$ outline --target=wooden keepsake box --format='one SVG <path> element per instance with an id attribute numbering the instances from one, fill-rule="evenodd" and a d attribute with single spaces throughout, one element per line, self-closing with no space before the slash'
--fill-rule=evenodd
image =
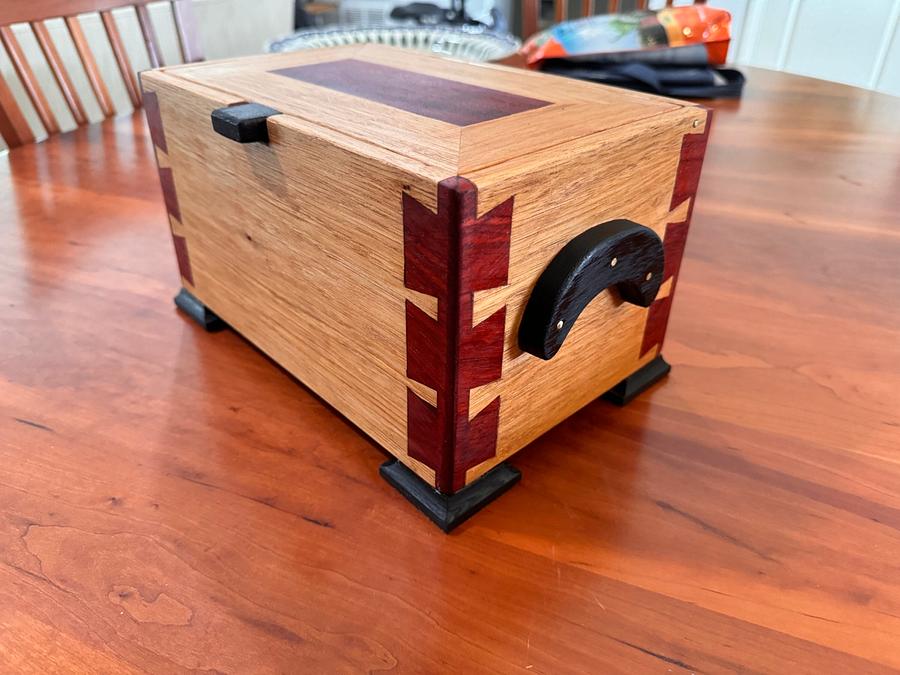
<path id="1" fill-rule="evenodd" d="M 327 401 L 396 458 L 382 468 L 383 476 L 446 531 L 510 486 L 520 475 L 503 461 L 599 395 L 623 403 L 668 372 L 660 355 L 709 129 L 707 109 L 689 104 L 516 69 L 468 64 L 380 46 L 353 46 L 171 67 L 142 74 L 142 88 L 183 286 L 175 303 L 208 329 L 225 322 Z"/>

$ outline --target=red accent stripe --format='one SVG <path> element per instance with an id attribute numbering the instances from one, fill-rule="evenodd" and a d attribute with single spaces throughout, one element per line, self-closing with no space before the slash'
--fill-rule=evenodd
<path id="1" fill-rule="evenodd" d="M 684 135 L 670 203 L 670 211 L 689 199 L 688 211 L 684 222 L 667 223 L 663 241 L 665 257 L 664 279 L 673 278 L 669 295 L 656 301 L 650 306 L 641 349 L 641 357 L 656 346 L 661 349 L 665 335 L 673 297 L 682 260 L 703 162 L 712 122 L 711 111 L 707 109 L 707 118 L 704 133 Z"/>
<path id="2" fill-rule="evenodd" d="M 689 198 L 693 198 L 697 191 L 707 144 L 712 123 L 712 111 L 707 109 L 707 119 L 703 134 L 686 134 L 683 138 L 681 153 L 670 205 L 670 211 Z M 693 199 L 687 215 L 687 221 L 690 220 L 693 208 Z"/>
<path id="3" fill-rule="evenodd" d="M 649 309 L 641 349 L 641 357 L 651 349 L 657 346 L 661 348 L 665 336 L 671 305 L 672 296 L 669 295 L 652 303 Z"/>
<path id="4" fill-rule="evenodd" d="M 689 221 L 674 223 L 667 223 L 663 240 L 665 259 L 663 280 L 678 275 L 686 243 L 687 235 L 689 227 Z"/>
<path id="5" fill-rule="evenodd" d="M 165 204 L 168 213 L 179 221 L 181 220 L 181 214 L 171 168 L 159 167 L 158 171 Z"/>
<path id="6" fill-rule="evenodd" d="M 550 105 L 550 102 L 373 63 L 352 59 L 345 59 L 269 71 L 274 74 L 280 75 L 387 105 L 419 115 L 461 126 L 475 124 Z"/>
<path id="7" fill-rule="evenodd" d="M 147 119 L 152 141 L 159 150 L 167 153 L 167 146 L 161 117 L 158 97 L 155 92 L 142 90 L 143 105 Z M 171 216 L 180 221 L 181 217 L 180 209 L 171 168 L 159 167 L 158 172 L 167 213 Z M 185 237 L 173 233 L 172 237 L 178 266 L 181 277 L 194 286 L 194 281 Z"/>
<path id="8" fill-rule="evenodd" d="M 501 377 L 506 310 L 504 306 L 482 322 L 473 327 L 474 292 L 507 284 L 513 197 L 477 218 L 477 188 L 467 179 L 455 177 L 439 183 L 436 214 L 406 193 L 402 199 L 404 224 L 404 281 L 407 288 L 437 297 L 437 319 L 432 318 L 408 301 L 406 307 L 407 349 L 407 376 L 437 391 L 436 407 L 422 400 L 413 392 L 408 390 L 408 454 L 435 470 L 437 489 L 450 494 L 465 486 L 465 471 L 495 455 L 500 404 L 499 396 L 470 421 L 468 417 L 471 389 Z"/>
<path id="9" fill-rule="evenodd" d="M 442 459 L 446 453 L 446 437 L 443 432 L 444 426 L 443 411 L 423 400 L 409 388 L 407 392 L 408 436 L 408 455 L 435 470 L 436 475 L 441 465 Z"/>
<path id="10" fill-rule="evenodd" d="M 165 136 L 162 123 L 158 97 L 156 93 L 151 91 L 142 91 L 143 105 L 152 141 L 161 151 L 167 152 L 167 148 Z"/>
<path id="11" fill-rule="evenodd" d="M 172 236 L 180 275 L 192 285 L 194 285 L 194 281 L 185 237 L 173 234 Z"/>

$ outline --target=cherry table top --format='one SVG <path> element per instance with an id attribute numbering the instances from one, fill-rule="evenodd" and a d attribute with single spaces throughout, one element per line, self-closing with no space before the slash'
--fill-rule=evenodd
<path id="1" fill-rule="evenodd" d="M 379 670 L 422 672 L 884 672 L 900 665 L 900 99 L 788 75 L 751 70 L 744 100 L 712 104 L 718 108 L 664 353 L 674 368 L 669 378 L 624 409 L 596 401 L 514 457 L 523 482 L 446 537 L 377 475 L 385 455 L 272 362 L 232 332 L 205 334 L 171 304 L 179 283 L 149 138 L 140 114 L 97 124 L 0 156 L 0 670 L 100 672 L 331 672 Z"/>

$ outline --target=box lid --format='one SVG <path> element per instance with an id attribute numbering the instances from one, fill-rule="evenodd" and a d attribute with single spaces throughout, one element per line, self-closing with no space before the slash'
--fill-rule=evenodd
<path id="1" fill-rule="evenodd" d="M 469 64 L 405 49 L 368 44 L 175 66 L 163 69 L 172 76 L 276 109 L 287 114 L 458 175 L 582 137 L 677 110 L 689 104 L 653 96 L 530 71 L 487 64 Z"/>

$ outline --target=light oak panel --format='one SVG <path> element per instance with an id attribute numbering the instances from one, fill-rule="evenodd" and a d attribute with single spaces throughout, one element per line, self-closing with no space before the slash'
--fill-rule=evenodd
<path id="1" fill-rule="evenodd" d="M 566 78 L 551 77 L 529 71 L 486 64 L 470 64 L 417 53 L 412 59 L 408 51 L 375 44 L 307 51 L 171 68 L 167 71 L 195 83 L 230 91 L 240 91 L 246 98 L 390 149 L 400 149 L 419 160 L 453 165 L 454 176 L 587 135 L 681 108 L 685 104 L 659 97 L 594 85 Z M 349 58 L 549 102 L 556 104 L 468 126 L 458 126 L 418 115 L 387 105 L 270 73 L 277 69 Z"/>
<path id="2" fill-rule="evenodd" d="M 441 165 L 446 176 L 455 175 L 459 144 L 459 128 L 453 125 L 406 112 L 393 107 L 270 73 L 269 71 L 301 64 L 309 64 L 354 56 L 357 50 L 344 48 L 337 50 L 311 50 L 311 57 L 305 52 L 243 59 L 236 65 L 228 61 L 170 68 L 165 71 L 184 80 L 186 87 L 193 83 L 219 90 L 240 93 L 244 100 L 261 103 L 290 115 L 315 122 L 323 127 L 394 152 L 398 151 L 422 163 Z"/>
<path id="3" fill-rule="evenodd" d="M 144 87 L 158 94 L 182 218 L 180 225 L 187 242 L 195 282 L 192 291 L 218 315 L 420 475 L 433 482 L 433 471 L 406 456 L 405 298 L 400 200 L 403 188 L 433 204 L 436 187 L 435 177 L 397 167 L 374 154 L 375 148 L 344 147 L 333 138 L 322 138 L 315 127 L 284 115 L 270 119 L 270 145 L 240 145 L 211 131 L 210 111 L 233 102 L 235 97 L 196 87 L 188 91 L 168 74 L 156 72 L 144 75 Z"/>
<path id="4" fill-rule="evenodd" d="M 501 380 L 473 391 L 470 403 L 470 418 L 499 394 L 501 401 L 497 456 L 469 470 L 467 480 L 473 480 L 611 388 L 657 355 L 658 348 L 640 355 L 648 309 L 622 302 L 612 290 L 603 292 L 583 311 L 558 354 L 547 362 L 519 350 L 517 340 L 519 322 L 535 281 L 549 262 L 567 242 L 593 225 L 623 217 L 652 228 L 663 239 L 666 224 L 686 209 L 682 204 L 670 213 L 669 207 L 684 134 L 702 132 L 704 126 L 692 127 L 693 121 L 705 119 L 704 109 L 685 107 L 670 115 L 657 117 L 549 150 L 512 163 L 472 173 L 469 177 L 479 186 L 480 208 L 485 210 L 515 194 L 508 286 L 476 296 L 476 322 L 502 304 L 507 304 L 503 373 Z M 639 157 L 641 179 L 636 181 L 632 168 Z"/>

